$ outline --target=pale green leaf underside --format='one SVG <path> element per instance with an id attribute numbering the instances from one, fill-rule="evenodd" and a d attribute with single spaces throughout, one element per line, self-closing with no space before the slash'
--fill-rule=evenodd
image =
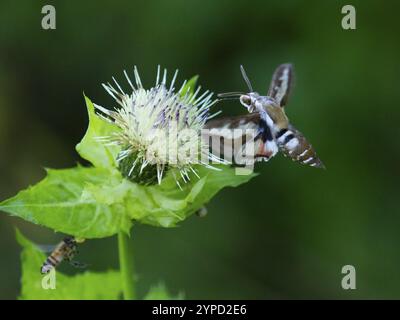
<path id="1" fill-rule="evenodd" d="M 46 258 L 44 254 L 31 242 L 27 239 L 17 230 L 17 240 L 23 248 L 21 256 L 22 272 L 21 286 L 22 284 L 20 299 L 29 300 L 41 300 L 45 299 L 62 300 L 85 300 L 106 299 L 111 300 L 120 299 L 122 290 L 121 285 L 121 278 L 119 272 L 115 271 L 111 271 L 100 273 L 89 272 L 87 271 L 74 276 L 68 276 L 56 271 L 56 289 L 42 289 L 42 282 L 43 276 L 40 272 L 40 267 Z"/>

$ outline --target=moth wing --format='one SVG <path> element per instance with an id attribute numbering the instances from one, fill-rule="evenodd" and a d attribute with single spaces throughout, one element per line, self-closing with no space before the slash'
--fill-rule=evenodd
<path id="1" fill-rule="evenodd" d="M 254 153 L 254 157 L 256 161 L 267 161 L 274 157 L 278 150 L 278 146 L 274 140 L 264 142 L 261 138 L 258 137 L 254 142 L 254 147 L 255 151 Z"/>
<path id="2" fill-rule="evenodd" d="M 205 129 L 209 129 L 211 134 L 218 134 L 218 131 L 212 131 L 212 129 L 244 129 L 248 128 L 251 129 L 256 128 L 259 126 L 261 118 L 259 113 L 251 113 L 243 115 L 224 117 L 216 119 L 213 119 L 207 122 L 204 127 Z"/>
<path id="3" fill-rule="evenodd" d="M 267 161 L 277 153 L 278 149 L 276 143 L 273 139 L 271 134 L 266 134 L 270 130 L 262 121 L 259 113 L 253 113 L 242 116 L 230 117 L 213 120 L 207 123 L 205 127 L 209 130 L 207 138 L 219 138 L 219 143 L 214 143 L 211 140 L 211 153 L 239 165 L 254 163 L 254 161 Z"/>
<path id="4" fill-rule="evenodd" d="M 274 98 L 279 105 L 283 108 L 287 103 L 288 99 L 291 89 L 293 81 L 293 77 L 294 73 L 292 64 L 280 64 L 276 69 L 273 75 L 268 92 L 268 96 Z"/>
<path id="5" fill-rule="evenodd" d="M 278 143 L 279 150 L 286 156 L 292 159 L 293 161 L 310 166 L 325 169 L 324 165 L 317 155 L 313 147 L 304 136 L 304 135 L 293 126 L 289 125 L 287 132 L 281 137 L 277 139 Z"/>
<path id="6" fill-rule="evenodd" d="M 234 160 L 238 152 L 242 152 L 244 145 L 250 141 L 254 141 L 258 133 L 260 125 L 260 115 L 257 113 L 253 113 L 249 114 L 237 116 L 226 117 L 208 121 L 205 125 L 205 130 L 202 135 L 204 140 L 209 143 L 210 149 L 213 154 L 230 162 L 235 162 Z"/>

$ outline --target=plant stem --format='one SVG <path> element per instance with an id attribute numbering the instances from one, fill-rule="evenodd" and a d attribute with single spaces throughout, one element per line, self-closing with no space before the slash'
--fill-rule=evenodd
<path id="1" fill-rule="evenodd" d="M 118 233 L 118 238 L 119 258 L 121 277 L 123 289 L 123 294 L 124 300 L 135 300 L 135 278 L 133 260 L 133 252 L 129 246 L 130 236 L 122 231 Z"/>

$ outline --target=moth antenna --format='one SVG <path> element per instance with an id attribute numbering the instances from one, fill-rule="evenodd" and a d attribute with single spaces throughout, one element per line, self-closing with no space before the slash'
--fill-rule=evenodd
<path id="1" fill-rule="evenodd" d="M 219 98 L 226 98 L 241 97 L 239 96 L 246 94 L 242 92 L 227 92 L 225 93 L 221 93 L 216 96 Z"/>
<path id="2" fill-rule="evenodd" d="M 232 100 L 236 100 L 240 97 L 218 97 L 217 101 L 218 100 L 219 101 Z"/>
<path id="3" fill-rule="evenodd" d="M 250 92 L 254 92 L 252 86 L 248 77 L 243 66 L 241 64 L 240 66 L 241 72 L 244 79 L 250 91 Z"/>

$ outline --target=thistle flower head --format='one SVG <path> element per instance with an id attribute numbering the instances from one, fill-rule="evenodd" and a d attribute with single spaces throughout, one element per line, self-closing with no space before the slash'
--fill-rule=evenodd
<path id="1" fill-rule="evenodd" d="M 149 184 L 156 182 L 160 183 L 167 170 L 171 170 L 178 184 L 178 180 L 188 181 L 190 172 L 197 175 L 194 165 L 199 163 L 213 169 L 209 164 L 210 160 L 216 162 L 225 163 L 210 152 L 207 144 L 202 143 L 201 131 L 206 121 L 217 114 L 210 115 L 210 108 L 216 101 L 212 101 L 212 93 L 206 91 L 200 95 L 200 87 L 193 93 L 185 82 L 176 92 L 174 86 L 177 75 L 176 71 L 170 84 L 167 86 L 167 73 L 165 69 L 160 79 L 160 67 L 158 67 L 155 86 L 149 89 L 143 87 L 137 68 L 135 66 L 134 71 L 135 84 L 133 84 L 125 70 L 124 73 L 132 91 L 126 94 L 114 78 L 115 87 L 110 83 L 102 85 L 106 90 L 119 104 L 119 108 L 111 110 L 95 105 L 97 109 L 102 113 L 105 120 L 113 122 L 120 129 L 110 136 L 106 137 L 99 137 L 104 143 L 118 145 L 121 149 L 116 160 L 123 175 L 129 179 L 140 183 Z M 178 178 L 175 172 L 179 173 Z"/>

